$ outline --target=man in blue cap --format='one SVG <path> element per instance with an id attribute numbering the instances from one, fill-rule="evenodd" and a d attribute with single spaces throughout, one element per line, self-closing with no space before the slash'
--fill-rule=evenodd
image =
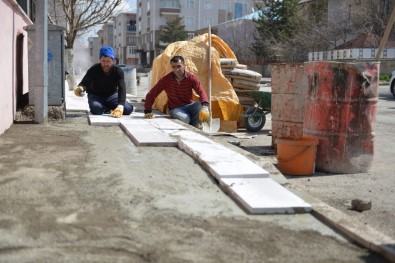
<path id="1" fill-rule="evenodd" d="M 130 115 L 133 110 L 133 106 L 126 101 L 126 88 L 123 70 L 114 64 L 115 55 L 113 49 L 109 46 L 103 46 L 100 50 L 100 63 L 98 63 L 89 68 L 82 80 L 74 90 L 75 95 L 80 97 L 84 96 L 86 91 L 88 94 L 88 101 L 91 113 L 95 115 L 101 115 L 111 110 L 111 115 L 116 118 L 119 118 L 123 115 Z"/>

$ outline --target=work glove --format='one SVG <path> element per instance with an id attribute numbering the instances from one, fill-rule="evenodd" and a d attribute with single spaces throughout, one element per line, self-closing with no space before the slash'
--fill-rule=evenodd
<path id="1" fill-rule="evenodd" d="M 199 115 L 199 120 L 203 122 L 207 122 L 209 120 L 210 116 L 209 110 L 208 106 L 204 105 L 201 109 Z"/>
<path id="2" fill-rule="evenodd" d="M 122 105 L 118 105 L 117 108 L 111 111 L 111 116 L 115 118 L 121 118 L 123 114 L 123 112 L 124 106 Z"/>
<path id="3" fill-rule="evenodd" d="M 145 119 L 154 119 L 155 117 L 153 113 L 146 113 L 144 116 Z"/>
<path id="4" fill-rule="evenodd" d="M 76 86 L 78 87 L 74 88 L 74 94 L 79 97 L 83 97 L 85 94 L 85 88 L 82 86 Z"/>

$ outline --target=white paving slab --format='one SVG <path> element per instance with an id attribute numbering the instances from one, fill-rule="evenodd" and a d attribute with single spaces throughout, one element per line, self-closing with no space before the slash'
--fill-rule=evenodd
<path id="1" fill-rule="evenodd" d="M 305 212 L 311 211 L 311 206 L 294 194 L 271 179 L 268 172 L 242 155 L 231 150 L 220 144 L 219 144 L 200 134 L 192 131 L 183 126 L 178 124 L 167 118 L 161 117 L 153 119 L 144 119 L 144 114 L 135 112 L 128 116 L 122 116 L 122 118 L 114 118 L 109 115 L 89 115 L 90 125 L 120 125 L 125 132 L 136 146 L 177 146 L 193 157 L 196 160 L 214 176 L 220 183 L 220 187 L 236 200 L 248 213 L 256 214 L 290 213 Z"/>
<path id="2" fill-rule="evenodd" d="M 119 126 L 120 124 L 120 118 L 115 118 L 113 117 L 109 114 L 97 115 L 89 114 L 88 117 L 90 125 L 95 126 Z"/>
<path id="3" fill-rule="evenodd" d="M 155 115 L 155 119 L 145 119 L 144 117 L 144 113 L 138 112 L 134 112 L 130 115 L 124 115 L 120 120 L 120 122 L 125 123 L 135 123 L 136 120 L 141 120 L 145 122 L 146 123 L 151 123 L 155 124 L 155 123 L 173 125 L 177 125 L 181 127 L 184 127 L 182 126 L 177 124 L 171 120 L 169 119 L 168 115 Z M 158 125 L 153 125 L 156 126 Z"/>
<path id="4" fill-rule="evenodd" d="M 270 176 L 269 172 L 242 155 L 233 151 L 232 151 L 224 146 L 213 141 L 204 136 L 189 130 L 184 130 L 171 133 L 171 135 L 178 138 L 178 147 L 183 150 L 197 160 L 217 179 L 224 178 L 265 178 Z"/>
<path id="5" fill-rule="evenodd" d="M 80 97 L 75 96 L 74 92 L 72 91 L 66 91 L 65 94 L 66 95 L 65 98 L 66 104 L 65 102 L 66 107 L 66 111 L 71 112 L 89 112 L 89 107 L 87 97 L 88 96 Z"/>
<path id="6" fill-rule="evenodd" d="M 131 121 L 127 122 L 121 122 L 121 128 L 125 131 L 132 141 L 136 146 L 169 146 L 173 147 L 177 146 L 177 141 L 169 136 L 169 135 L 160 130 L 148 123 L 144 120 L 135 120 L 134 124 Z"/>
<path id="7" fill-rule="evenodd" d="M 147 119 L 146 121 L 157 128 L 164 131 L 169 131 L 184 130 L 188 130 L 188 128 L 176 123 L 170 119 L 166 118 L 157 118 L 153 119 Z"/>
<path id="8" fill-rule="evenodd" d="M 270 178 L 221 178 L 220 183 L 221 187 L 237 200 L 245 209 L 248 212 L 253 214 L 298 213 L 310 212 L 312 210 L 312 206 Z"/>

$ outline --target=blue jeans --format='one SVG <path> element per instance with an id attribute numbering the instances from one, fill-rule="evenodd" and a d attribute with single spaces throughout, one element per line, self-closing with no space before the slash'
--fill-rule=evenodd
<path id="1" fill-rule="evenodd" d="M 118 106 L 118 95 L 119 94 L 115 93 L 114 94 L 108 97 L 102 97 L 92 94 L 88 94 L 88 103 L 90 108 L 90 112 L 94 115 L 101 115 L 106 112 L 113 110 Z M 133 106 L 126 101 L 124 106 L 123 115 L 130 115 L 133 111 Z"/>
<path id="2" fill-rule="evenodd" d="M 200 124 L 199 118 L 199 114 L 202 106 L 200 102 L 198 101 L 192 103 L 181 106 L 170 110 L 170 116 L 173 118 L 180 120 L 185 123 L 189 124 L 196 127 Z"/>

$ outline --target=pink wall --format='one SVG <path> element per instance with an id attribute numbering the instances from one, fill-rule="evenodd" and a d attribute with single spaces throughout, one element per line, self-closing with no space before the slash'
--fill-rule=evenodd
<path id="1" fill-rule="evenodd" d="M 30 20 L 18 5 L 15 0 L 0 0 L 0 16 L 2 19 L 2 25 L 0 28 L 0 52 L 0 105 L 0 135 L 12 125 L 16 110 L 16 49 L 17 37 L 20 33 L 24 35 L 23 42 L 23 67 L 22 71 L 23 79 L 23 93 L 28 92 L 28 63 L 27 32 L 22 28 L 33 23 Z"/>

